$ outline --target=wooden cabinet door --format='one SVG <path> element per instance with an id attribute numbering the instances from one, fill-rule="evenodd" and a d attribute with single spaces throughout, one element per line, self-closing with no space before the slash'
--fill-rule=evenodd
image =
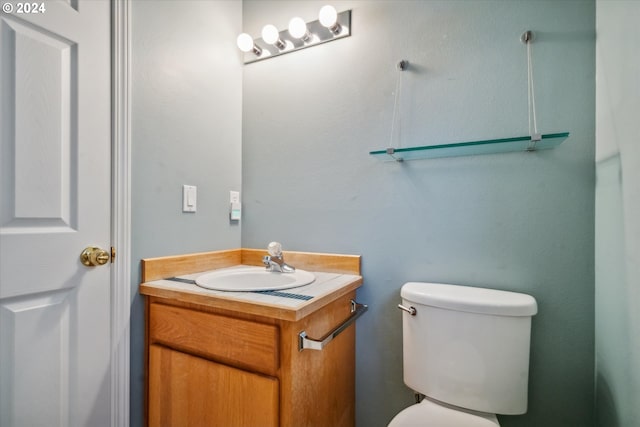
<path id="1" fill-rule="evenodd" d="M 149 350 L 149 426 L 192 427 L 277 427 L 279 422 L 279 384 L 276 378 L 259 375 L 224 365 L 157 345 L 150 345 Z"/>

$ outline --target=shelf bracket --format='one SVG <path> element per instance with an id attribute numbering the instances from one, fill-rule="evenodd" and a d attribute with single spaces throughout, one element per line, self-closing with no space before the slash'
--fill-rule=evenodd
<path id="1" fill-rule="evenodd" d="M 539 133 L 535 133 L 531 135 L 531 140 L 530 140 L 528 145 L 526 151 L 535 151 L 537 142 L 541 141 L 543 136 Z"/>
<path id="2" fill-rule="evenodd" d="M 386 150 L 386 154 L 387 154 L 393 159 L 397 162 L 403 162 L 404 160 L 403 158 L 395 156 L 395 148 L 387 148 Z"/>

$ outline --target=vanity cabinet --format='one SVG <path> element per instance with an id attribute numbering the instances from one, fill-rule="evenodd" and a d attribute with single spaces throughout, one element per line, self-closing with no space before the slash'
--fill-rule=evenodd
<path id="1" fill-rule="evenodd" d="M 242 311 L 224 309 L 219 302 L 214 304 L 186 302 L 174 297 L 175 293 L 161 296 L 148 287 L 141 290 L 146 296 L 147 336 L 146 341 L 148 426 L 235 427 L 353 427 L 355 422 L 355 325 L 351 325 L 338 335 L 321 350 L 299 350 L 300 331 L 313 338 L 322 338 L 352 316 L 352 303 L 358 283 L 334 299 L 323 298 L 315 309 L 307 313 L 286 310 L 268 306 Z"/>

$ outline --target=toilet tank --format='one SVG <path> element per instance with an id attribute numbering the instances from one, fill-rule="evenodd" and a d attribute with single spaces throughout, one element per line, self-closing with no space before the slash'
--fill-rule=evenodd
<path id="1" fill-rule="evenodd" d="M 410 282 L 402 286 L 401 295 L 404 306 L 416 308 L 415 316 L 403 311 L 403 344 L 404 380 L 407 386 L 420 393 L 445 403 L 482 412 L 513 415 L 522 414 L 527 411 L 527 395 L 529 364 L 531 317 L 537 313 L 537 305 L 533 296 L 512 292 L 437 283 Z"/>

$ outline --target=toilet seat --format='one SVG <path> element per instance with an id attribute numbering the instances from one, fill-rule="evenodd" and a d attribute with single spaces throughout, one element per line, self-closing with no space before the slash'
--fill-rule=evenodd
<path id="1" fill-rule="evenodd" d="M 426 398 L 421 402 L 405 409 L 396 415 L 387 427 L 495 427 L 499 427 L 499 422 L 494 414 L 487 414 L 466 410 L 462 408 L 455 408 Z"/>

